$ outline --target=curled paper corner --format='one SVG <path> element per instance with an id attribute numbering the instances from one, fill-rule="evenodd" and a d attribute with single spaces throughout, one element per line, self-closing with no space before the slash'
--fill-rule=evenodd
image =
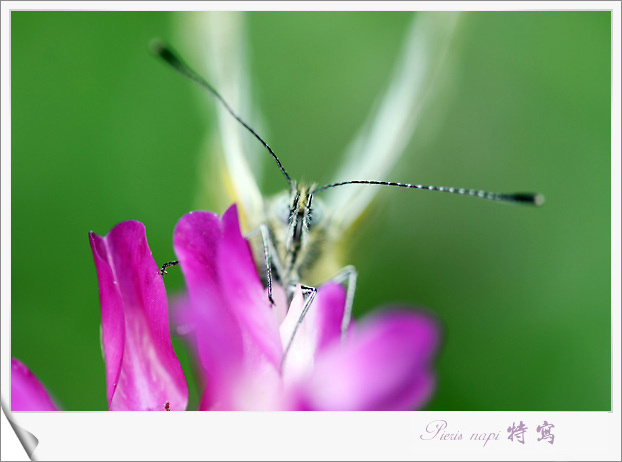
<path id="1" fill-rule="evenodd" d="M 32 456 L 39 442 L 37 438 L 33 434 L 16 424 L 11 413 L 9 408 L 6 404 L 4 399 L 2 399 L 1 404 L 1 408 L 18 439 L 22 445 L 28 456 L 31 460 L 37 460 Z"/>

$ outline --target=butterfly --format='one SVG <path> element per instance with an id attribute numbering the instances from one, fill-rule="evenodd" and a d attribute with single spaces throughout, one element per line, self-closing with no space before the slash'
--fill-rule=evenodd
<path id="1" fill-rule="evenodd" d="M 373 199 L 379 186 L 433 191 L 464 195 L 495 201 L 542 205 L 544 196 L 534 193 L 494 193 L 481 190 L 394 182 L 383 180 L 399 158 L 421 115 L 423 104 L 449 45 L 457 19 L 457 15 L 445 15 L 440 21 L 437 15 L 418 14 L 409 30 L 391 82 L 377 110 L 368 121 L 346 154 L 344 165 L 338 172 L 334 182 L 323 185 L 299 183 L 291 177 L 281 160 L 260 134 L 248 124 L 214 86 L 201 76 L 167 45 L 157 42 L 152 45 L 152 51 L 175 69 L 209 93 L 218 103 L 218 123 L 222 138 L 226 175 L 225 188 L 240 205 L 244 220 L 252 231 L 249 236 L 261 236 L 261 243 L 255 246 L 258 261 L 263 261 L 268 297 L 272 303 L 273 282 L 286 289 L 287 298 L 291 302 L 296 287 L 301 286 L 304 303 L 302 313 L 285 350 L 284 359 L 296 333 L 315 297 L 318 285 L 328 280 L 339 282 L 347 288 L 345 313 L 342 322 L 342 333 L 346 332 L 350 322 L 357 276 L 355 267 L 341 265 L 338 248 L 343 235 L 358 221 Z M 271 158 L 287 183 L 287 191 L 265 200 L 259 191 L 241 134 L 245 130 L 250 133 Z M 222 40 L 224 36 L 239 46 L 240 24 L 235 16 L 220 16 L 204 28 Z M 231 52 L 232 47 L 222 46 L 212 48 L 212 59 L 237 69 L 233 75 L 243 75 L 244 60 L 236 60 L 242 53 L 235 54 L 232 59 L 224 60 L 217 56 L 224 50 Z M 240 82 L 215 77 L 238 100 L 241 94 Z M 163 274 L 170 264 L 162 266 Z"/>

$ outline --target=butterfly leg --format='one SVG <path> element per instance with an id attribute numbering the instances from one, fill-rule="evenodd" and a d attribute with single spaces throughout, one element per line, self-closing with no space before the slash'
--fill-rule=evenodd
<path id="1" fill-rule="evenodd" d="M 166 268 L 179 265 L 179 261 L 172 261 L 164 264 L 162 266 L 160 270 L 160 273 L 163 277 L 165 273 L 166 275 L 167 273 Z"/>
<path id="2" fill-rule="evenodd" d="M 267 225 L 261 224 L 259 229 L 261 234 L 264 252 L 264 257 L 266 264 L 268 295 L 269 301 L 273 306 L 275 303 L 272 297 L 272 265 L 274 264 L 279 275 L 283 274 L 280 263 L 276 257 L 277 254 L 274 247 Z"/>
<path id="3" fill-rule="evenodd" d="M 338 283 L 346 287 L 346 301 L 342 321 L 341 332 L 343 341 L 350 325 L 357 278 L 357 270 L 352 266 L 346 266 L 328 281 Z"/>
<path id="4" fill-rule="evenodd" d="M 282 274 L 281 264 L 276 257 L 277 253 L 276 253 L 268 227 L 264 224 L 261 224 L 259 228 L 249 233 L 245 236 L 247 239 L 259 233 L 262 239 L 262 243 L 266 272 L 266 281 L 268 292 L 268 299 L 273 306 L 275 303 L 272 296 L 273 294 L 273 264 L 276 269 L 278 275 Z"/>
<path id="5" fill-rule="evenodd" d="M 314 300 L 318 290 L 314 287 L 307 286 L 302 284 L 301 287 L 303 298 L 303 307 L 300 315 L 295 325 L 291 336 L 286 346 L 282 357 L 281 364 L 281 371 L 285 361 L 290 350 L 297 332 L 299 329 L 309 308 Z M 295 284 L 290 284 L 290 288 L 292 285 L 295 289 Z"/>

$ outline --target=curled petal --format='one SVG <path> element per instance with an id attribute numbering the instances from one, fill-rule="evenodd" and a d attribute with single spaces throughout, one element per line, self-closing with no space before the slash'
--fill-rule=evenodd
<path id="1" fill-rule="evenodd" d="M 106 365 L 107 394 L 110 410 L 186 410 L 188 394 L 187 386 L 182 369 L 173 349 L 169 332 L 167 300 L 163 281 L 147 243 L 144 225 L 136 221 L 126 221 L 115 226 L 107 236 L 103 237 L 90 233 L 90 240 L 98 276 L 102 314 L 102 340 Z"/>
<path id="2" fill-rule="evenodd" d="M 33 373 L 21 362 L 11 357 L 11 411 L 54 411 L 58 410 L 45 388 Z"/>
<path id="3" fill-rule="evenodd" d="M 317 360 L 312 377 L 302 387 L 300 408 L 319 410 L 406 410 L 421 407 L 434 389 L 434 377 L 431 371 L 431 361 L 438 345 L 438 329 L 435 321 L 427 315 L 406 310 L 386 312 L 364 320 L 343 345 L 333 342 Z"/>

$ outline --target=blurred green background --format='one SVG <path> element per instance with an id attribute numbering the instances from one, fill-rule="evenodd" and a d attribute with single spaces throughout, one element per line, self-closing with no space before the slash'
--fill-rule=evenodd
<path id="1" fill-rule="evenodd" d="M 440 94 L 423 116 L 417 137 L 411 141 L 393 175 L 386 179 L 503 191 L 540 191 L 548 201 L 543 209 L 503 205 L 443 194 L 383 189 L 373 213 L 352 242 L 350 260 L 359 270 L 355 317 L 392 302 L 421 306 L 435 312 L 444 325 L 444 344 L 438 359 L 438 389 L 427 410 L 610 410 L 610 12 L 483 12 L 463 14 L 444 74 L 439 77 Z M 211 104 L 199 90 L 149 55 L 147 45 L 154 36 L 179 43 L 174 14 L 142 12 L 11 12 L 12 180 L 11 354 L 28 365 L 66 410 L 106 410 L 104 366 L 100 346 L 100 313 L 96 274 L 86 234 L 91 230 L 103 235 L 123 219 L 144 221 L 153 254 L 159 264 L 173 259 L 172 232 L 178 218 L 195 206 L 202 175 L 198 160 L 210 119 L 202 105 Z M 328 182 L 342 152 L 387 84 L 412 13 L 251 13 L 246 19 L 253 90 L 266 127 L 262 133 L 294 177 Z M 285 183 L 276 170 L 268 167 L 262 186 L 266 193 L 278 192 Z M 169 291 L 184 287 L 180 271 L 172 271 L 166 281 Z M 190 359 L 181 342 L 174 343 L 186 369 Z M 191 406 L 197 405 L 196 389 L 191 386 Z"/>

